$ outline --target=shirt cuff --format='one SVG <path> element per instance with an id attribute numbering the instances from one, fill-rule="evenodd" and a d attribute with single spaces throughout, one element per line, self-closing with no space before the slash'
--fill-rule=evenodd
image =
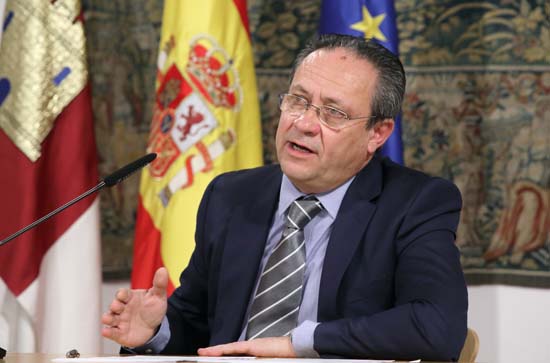
<path id="1" fill-rule="evenodd" d="M 167 345 L 170 339 L 171 335 L 170 331 L 169 322 L 166 316 L 165 316 L 162 321 L 160 326 L 156 334 L 148 341 L 144 345 L 136 347 L 124 347 L 129 351 L 136 354 L 157 354 L 161 352 Z"/>
<path id="2" fill-rule="evenodd" d="M 291 341 L 295 352 L 297 357 L 302 358 L 318 358 L 321 356 L 314 349 L 314 333 L 315 329 L 319 323 L 306 320 L 301 324 L 294 329 L 291 333 Z"/>

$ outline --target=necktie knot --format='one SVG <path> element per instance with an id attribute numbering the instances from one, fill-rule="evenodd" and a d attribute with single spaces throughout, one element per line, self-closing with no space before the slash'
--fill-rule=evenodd
<path id="1" fill-rule="evenodd" d="M 317 214 L 323 210 L 323 207 L 316 197 L 310 196 L 297 198 L 291 205 L 288 212 L 287 216 L 286 227 L 296 229 L 303 229 Z"/>

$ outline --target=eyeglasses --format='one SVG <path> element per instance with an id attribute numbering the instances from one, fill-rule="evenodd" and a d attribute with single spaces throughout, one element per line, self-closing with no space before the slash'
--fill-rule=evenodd
<path id="1" fill-rule="evenodd" d="M 358 122 L 348 122 L 355 120 L 369 120 L 376 119 L 376 116 L 350 117 L 343 111 L 330 106 L 317 106 L 311 103 L 304 98 L 293 94 L 284 93 L 279 95 L 279 109 L 289 115 L 297 118 L 301 116 L 311 107 L 315 110 L 320 121 L 329 128 L 339 130 L 356 124 Z"/>

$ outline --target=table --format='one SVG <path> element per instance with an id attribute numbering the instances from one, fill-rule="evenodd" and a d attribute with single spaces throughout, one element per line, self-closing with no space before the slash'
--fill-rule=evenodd
<path id="1" fill-rule="evenodd" d="M 0 363 L 51 363 L 51 360 L 55 358 L 60 358 L 64 357 L 64 353 L 53 354 L 35 353 L 8 353 L 4 360 L 0 360 Z M 257 359 L 250 360 L 250 363 L 259 362 L 266 362 L 273 361 L 273 359 L 266 358 L 262 359 L 259 358 Z M 112 356 L 110 355 L 100 354 L 94 355 L 86 354 L 81 357 L 89 357 Z M 313 361 L 310 359 L 292 359 L 292 361 L 298 362 L 302 361 L 307 363 Z M 334 360 L 327 359 L 326 362 L 329 363 Z M 437 362 L 428 362 L 431 363 L 439 363 Z M 429 363 L 424 361 L 421 363 Z M 395 363 L 401 363 L 396 361 Z"/>

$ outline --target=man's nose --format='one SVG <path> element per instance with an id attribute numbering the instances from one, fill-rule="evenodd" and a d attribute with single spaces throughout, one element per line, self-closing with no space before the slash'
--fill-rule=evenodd
<path id="1" fill-rule="evenodd" d="M 294 126 L 301 131 L 305 133 L 319 133 L 320 129 L 319 110 L 314 107 L 309 106 L 302 115 L 294 120 Z"/>

